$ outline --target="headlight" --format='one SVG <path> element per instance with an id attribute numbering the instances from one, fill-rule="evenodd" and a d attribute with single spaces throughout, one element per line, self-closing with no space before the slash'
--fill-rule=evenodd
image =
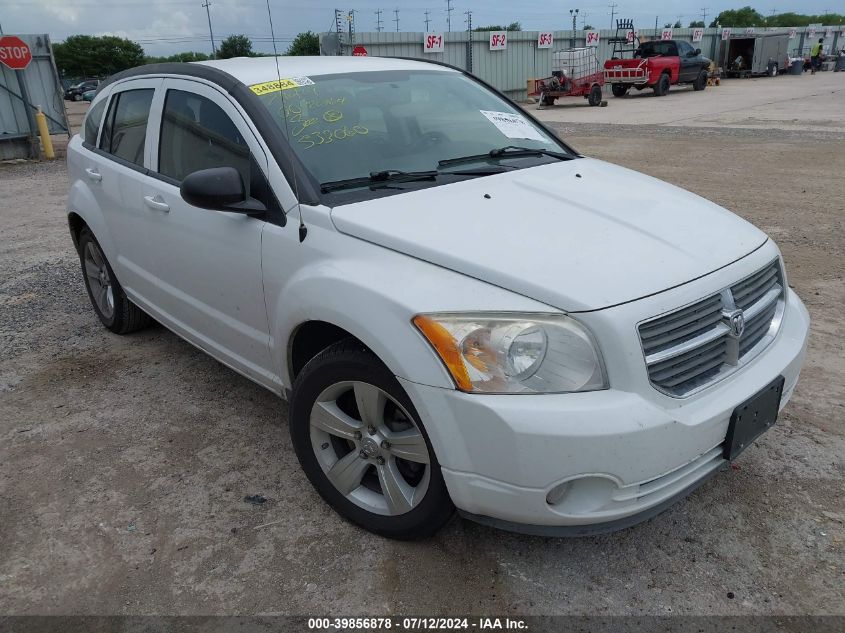
<path id="1" fill-rule="evenodd" d="M 605 389 L 607 385 L 600 354 L 590 333 L 575 320 L 564 315 L 485 313 L 481 314 L 431 314 L 415 316 L 413 322 L 442 359 L 459 389 L 468 392 L 505 393 L 559 393 Z"/>

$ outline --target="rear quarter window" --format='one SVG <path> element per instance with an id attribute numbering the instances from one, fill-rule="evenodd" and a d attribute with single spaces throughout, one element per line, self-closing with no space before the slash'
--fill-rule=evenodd
<path id="1" fill-rule="evenodd" d="M 92 146 L 96 146 L 97 138 L 97 134 L 102 121 L 107 99 L 103 99 L 90 108 L 85 119 L 83 137 L 84 142 Z"/>

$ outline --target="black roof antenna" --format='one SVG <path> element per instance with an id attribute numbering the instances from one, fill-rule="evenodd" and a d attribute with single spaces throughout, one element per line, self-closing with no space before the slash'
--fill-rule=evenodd
<path id="1" fill-rule="evenodd" d="M 271 37 L 273 44 L 274 57 L 282 102 L 283 113 L 285 121 L 285 132 L 289 143 L 291 141 L 290 128 L 288 122 L 288 114 L 279 66 L 278 55 L 269 0 L 266 0 Z M 297 168 L 297 160 L 295 156 L 292 164 L 295 194 L 299 213 L 299 240 L 302 244 L 307 234 L 307 228 L 303 222 L 301 204 L 299 194 Z"/>

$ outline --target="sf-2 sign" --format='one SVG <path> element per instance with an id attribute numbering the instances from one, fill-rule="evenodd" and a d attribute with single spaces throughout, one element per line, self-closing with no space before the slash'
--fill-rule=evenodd
<path id="1" fill-rule="evenodd" d="M 9 68 L 15 70 L 22 70 L 26 68 L 32 60 L 32 54 L 30 48 L 23 40 L 16 36 L 4 36 L 0 38 L 0 62 Z"/>
<path id="2" fill-rule="evenodd" d="M 424 53 L 444 53 L 444 38 L 443 33 L 437 33 L 431 32 L 424 34 L 424 39 L 423 43 L 424 49 Z"/>
<path id="3" fill-rule="evenodd" d="M 490 50 L 505 50 L 507 47 L 507 33 L 504 31 L 497 31 L 493 32 L 490 32 L 489 47 Z"/>

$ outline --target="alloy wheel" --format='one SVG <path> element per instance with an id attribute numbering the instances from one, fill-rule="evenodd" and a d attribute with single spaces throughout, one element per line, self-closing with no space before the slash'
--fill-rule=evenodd
<path id="1" fill-rule="evenodd" d="M 334 384 L 322 391 L 312 408 L 310 416 L 310 436 L 312 448 L 321 468 L 332 485 L 355 505 L 379 515 L 396 516 L 409 512 L 423 500 L 429 485 L 431 473 L 429 450 L 424 437 L 411 416 L 397 401 L 380 388 L 365 382 L 349 381 Z"/>
<path id="2" fill-rule="evenodd" d="M 114 292 L 111 278 L 105 258 L 97 244 L 93 241 L 89 241 L 85 246 L 84 255 L 84 268 L 91 294 L 98 308 L 103 316 L 108 319 L 115 313 Z"/>

